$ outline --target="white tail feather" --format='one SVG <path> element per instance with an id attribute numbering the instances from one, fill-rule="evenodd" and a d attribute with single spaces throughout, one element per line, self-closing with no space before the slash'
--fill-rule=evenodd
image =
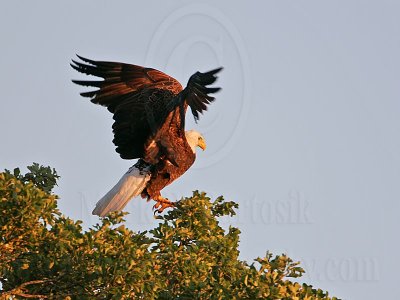
<path id="1" fill-rule="evenodd" d="M 110 212 L 115 211 L 121 211 L 131 199 L 141 194 L 150 178 L 151 174 L 148 166 L 144 168 L 139 161 L 126 172 L 115 186 L 103 197 L 98 201 L 95 208 L 91 214 L 96 215 L 103 217 Z"/>

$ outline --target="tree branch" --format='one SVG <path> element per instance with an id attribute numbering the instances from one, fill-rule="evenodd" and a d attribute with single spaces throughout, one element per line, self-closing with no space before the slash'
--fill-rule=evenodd
<path id="1" fill-rule="evenodd" d="M 47 299 L 48 297 L 44 295 L 37 295 L 27 294 L 23 292 L 26 287 L 30 285 L 46 283 L 46 282 L 52 281 L 48 279 L 45 280 L 35 280 L 26 282 L 16 287 L 11 290 L 0 293 L 0 297 L 13 296 L 18 296 L 26 298 L 38 298 Z"/>

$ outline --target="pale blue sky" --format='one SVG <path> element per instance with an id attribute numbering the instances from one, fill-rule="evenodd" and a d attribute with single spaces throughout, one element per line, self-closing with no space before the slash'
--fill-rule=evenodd
<path id="1" fill-rule="evenodd" d="M 196 165 L 163 193 L 172 199 L 189 196 L 194 188 L 206 191 L 213 197 L 221 195 L 240 204 L 239 214 L 231 223 L 241 229 L 241 257 L 249 261 L 269 250 L 277 254 L 284 252 L 294 259 L 302 261 L 307 273 L 303 280 L 345 299 L 393 299 L 392 290 L 396 286 L 400 265 L 395 255 L 400 252 L 399 234 L 400 122 L 399 82 L 400 58 L 400 2 L 395 1 L 244 1 L 240 4 L 229 1 L 149 1 L 141 3 L 130 1 L 76 1 L 74 5 L 58 1 L 3 1 L 0 7 L 0 78 L 2 90 L 0 167 L 9 169 L 37 162 L 55 167 L 62 177 L 56 191 L 61 197 L 59 203 L 61 210 L 72 218 L 84 220 L 86 227 L 97 221 L 90 213 L 98 199 L 111 188 L 132 163 L 119 158 L 112 143 L 111 116 L 106 109 L 94 105 L 79 96 L 80 87 L 72 85 L 70 79 L 83 78 L 68 66 L 75 53 L 94 59 L 122 61 L 157 68 L 168 73 L 185 84 L 192 73 L 224 65 L 218 84 L 223 90 L 196 126 L 190 116 L 188 125 L 203 132 L 209 145 L 207 151 L 199 153 Z M 136 231 L 155 227 L 150 203 L 135 198 L 127 207 L 129 226 Z"/>

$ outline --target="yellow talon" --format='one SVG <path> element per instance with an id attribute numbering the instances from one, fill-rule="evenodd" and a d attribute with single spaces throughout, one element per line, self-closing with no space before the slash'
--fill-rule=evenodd
<path id="1" fill-rule="evenodd" d="M 156 213 L 161 213 L 165 210 L 164 209 L 171 207 L 174 207 L 175 205 L 174 203 L 168 200 L 168 199 L 161 196 L 159 196 L 156 198 L 153 199 L 157 202 L 156 203 L 153 207 L 154 211 L 154 215 Z"/>

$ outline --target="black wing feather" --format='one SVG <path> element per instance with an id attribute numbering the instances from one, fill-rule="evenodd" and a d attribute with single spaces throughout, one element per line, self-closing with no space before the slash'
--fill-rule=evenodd
<path id="1" fill-rule="evenodd" d="M 219 68 L 205 73 L 197 72 L 191 76 L 189 80 L 186 88 L 181 92 L 184 99 L 190 107 L 196 122 L 199 118 L 199 113 L 203 113 L 203 111 L 207 110 L 207 105 L 215 100 L 215 98 L 207 94 L 218 92 L 221 88 L 217 87 L 206 87 L 209 85 L 214 83 L 217 79 L 216 74 L 224 68 Z"/>

